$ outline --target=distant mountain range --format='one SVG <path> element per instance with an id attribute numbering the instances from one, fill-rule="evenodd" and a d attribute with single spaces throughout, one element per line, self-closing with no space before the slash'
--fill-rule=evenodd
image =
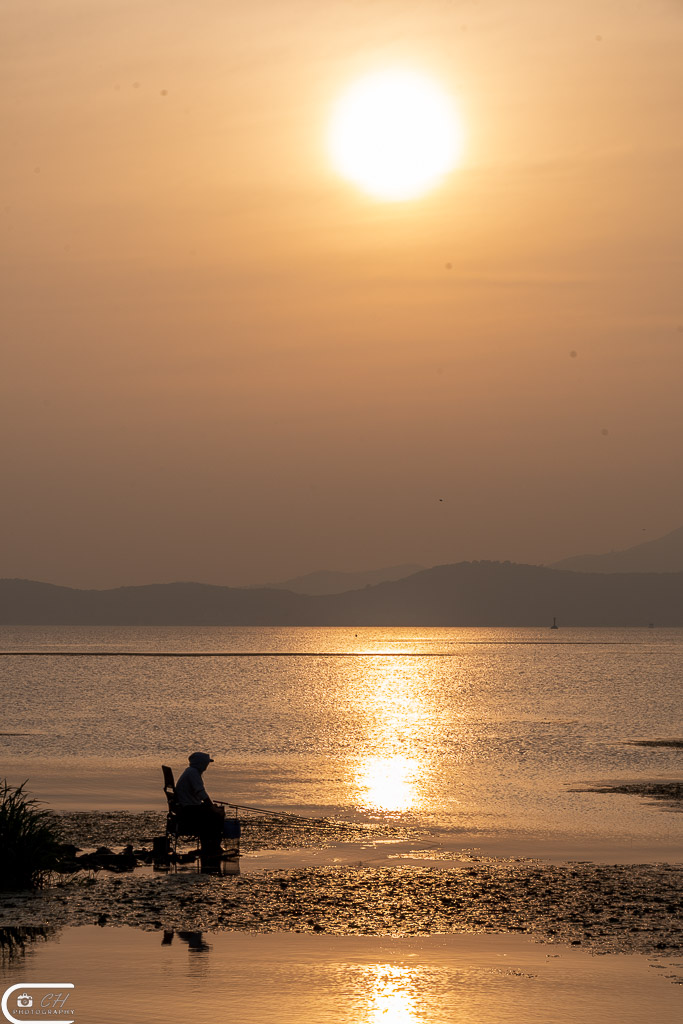
<path id="1" fill-rule="evenodd" d="M 626 549 L 614 551 L 604 554 L 580 555 L 567 558 L 553 564 L 552 568 L 583 572 L 616 573 L 679 572 L 683 571 L 683 526 L 660 538 L 644 542 Z"/>
<path id="2" fill-rule="evenodd" d="M 382 582 L 401 579 L 420 571 L 426 567 L 416 564 L 405 564 L 372 570 L 357 572 L 347 572 L 324 570 L 314 572 L 278 583 L 267 585 L 265 589 L 280 589 L 302 594 L 317 595 L 340 593 L 359 589 Z"/>
<path id="3" fill-rule="evenodd" d="M 492 562 L 466 562 L 427 569 L 403 578 L 339 594 L 307 595 L 279 589 L 233 588 L 191 583 L 162 584 L 103 590 L 79 590 L 26 580 L 0 580 L 0 623 L 10 625 L 182 625 L 521 626 L 549 626 L 556 615 L 560 625 L 593 626 L 683 626 L 683 573 L 606 574 L 573 572 L 539 566 Z"/>
<path id="4" fill-rule="evenodd" d="M 663 537 L 642 543 L 626 549 L 607 553 L 573 556 L 552 564 L 551 568 L 582 572 L 619 573 L 636 572 L 640 573 L 683 572 L 683 528 L 679 528 Z M 288 590 L 295 593 L 313 595 L 337 594 L 360 589 L 384 582 L 402 579 L 424 570 L 424 566 L 410 563 L 361 572 L 347 572 L 322 570 L 264 586 L 260 589 Z"/>

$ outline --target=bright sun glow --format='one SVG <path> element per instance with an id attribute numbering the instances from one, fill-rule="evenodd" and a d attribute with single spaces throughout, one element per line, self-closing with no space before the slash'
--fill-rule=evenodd
<path id="1" fill-rule="evenodd" d="M 407 811 L 412 808 L 416 800 L 416 784 L 420 776 L 420 764 L 417 759 L 400 755 L 383 757 L 375 756 L 366 759 L 361 765 L 357 780 L 360 790 L 362 806 L 391 812 Z"/>
<path id="2" fill-rule="evenodd" d="M 366 969 L 374 985 L 373 999 L 369 1011 L 368 1020 L 369 1024 L 414 1024 L 418 1019 L 418 1011 L 414 995 L 417 979 L 417 972 L 415 968 L 399 966 L 392 964 L 376 964 Z M 424 1019 L 420 1013 L 419 1018 Z"/>
<path id="3" fill-rule="evenodd" d="M 444 91 L 430 79 L 415 72 L 403 70 L 388 70 L 370 74 L 359 80 L 342 96 L 333 115 L 329 139 L 332 161 L 340 174 L 377 198 L 389 201 L 407 200 L 421 195 L 437 184 L 459 162 L 462 146 L 462 133 L 457 114 Z"/>

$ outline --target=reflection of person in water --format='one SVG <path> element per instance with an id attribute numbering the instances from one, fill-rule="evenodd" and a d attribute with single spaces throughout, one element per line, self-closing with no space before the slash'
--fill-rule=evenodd
<path id="1" fill-rule="evenodd" d="M 212 947 L 203 939 L 203 935 L 201 931 L 197 932 L 178 931 L 177 933 L 179 938 L 188 944 L 190 951 L 195 952 L 205 952 L 210 951 Z"/>
<path id="2" fill-rule="evenodd" d="M 195 752 L 189 756 L 189 764 L 176 783 L 175 790 L 179 811 L 181 829 L 200 836 L 203 855 L 220 857 L 225 813 L 224 808 L 213 803 L 204 786 L 202 775 L 213 759 L 205 752 Z"/>
<path id="3" fill-rule="evenodd" d="M 177 933 L 179 938 L 188 944 L 190 951 L 195 952 L 206 952 L 210 951 L 212 947 L 203 938 L 203 932 L 178 931 Z M 162 945 L 171 945 L 175 934 L 177 934 L 172 930 L 164 932 L 162 941 Z"/>

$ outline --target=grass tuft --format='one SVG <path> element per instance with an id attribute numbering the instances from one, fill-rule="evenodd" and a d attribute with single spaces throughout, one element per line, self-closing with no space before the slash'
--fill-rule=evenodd
<path id="1" fill-rule="evenodd" d="M 38 801 L 28 797 L 24 791 L 26 781 L 17 787 L 11 787 L 5 779 L 0 781 L 0 891 L 40 888 L 57 866 L 60 858 L 61 835 L 58 821 L 50 811 L 40 808 Z"/>

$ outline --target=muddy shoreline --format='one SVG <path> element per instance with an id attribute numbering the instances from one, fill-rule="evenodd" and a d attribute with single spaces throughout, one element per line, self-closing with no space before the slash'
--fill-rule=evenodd
<path id="1" fill-rule="evenodd" d="M 439 849 L 421 851 L 434 863 L 408 863 L 405 855 L 395 863 L 367 864 L 373 849 L 381 851 L 387 841 L 410 852 L 417 845 L 413 834 L 401 829 L 368 829 L 364 834 L 334 827 L 322 832 L 253 822 L 243 831 L 242 873 L 222 876 L 200 874 L 193 864 L 161 873 L 149 867 L 126 872 L 84 871 L 54 879 L 52 885 L 35 893 L 3 893 L 0 902 L 0 928 L 60 928 L 74 925 L 133 926 L 148 930 L 284 932 L 310 932 L 337 935 L 407 936 L 471 932 L 528 933 L 538 941 L 576 945 L 601 953 L 636 952 L 656 955 L 683 951 L 683 864 L 601 864 L 590 862 L 551 864 L 528 858 L 486 857 L 463 851 L 440 864 Z M 63 817 L 65 836 L 83 848 L 126 841 L 143 844 L 164 829 L 161 814 L 82 813 Z M 257 850 L 301 851 L 303 867 L 259 871 Z M 324 847 L 329 852 L 326 864 L 308 863 Z M 357 862 L 349 859 L 359 850 L 363 853 Z M 230 870 L 240 871 L 240 863 L 234 861 Z"/>
<path id="2" fill-rule="evenodd" d="M 0 913 L 0 927 L 63 927 L 69 925 L 132 925 L 146 929 L 205 931 L 223 930 L 325 932 L 329 934 L 406 935 L 488 931 L 528 933 L 540 940 L 585 946 L 599 952 L 673 953 L 683 950 L 683 867 L 667 865 L 612 866 L 580 864 L 558 867 L 529 862 L 502 863 L 491 861 L 455 869 L 415 867 L 377 868 L 344 866 L 222 877 L 190 873 L 114 876 L 102 871 L 95 877 L 72 879 L 37 893 L 6 894 Z"/>

